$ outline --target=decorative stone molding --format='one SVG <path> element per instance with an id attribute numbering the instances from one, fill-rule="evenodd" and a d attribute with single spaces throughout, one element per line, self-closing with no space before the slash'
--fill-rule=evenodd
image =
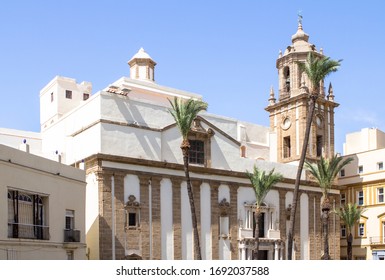
<path id="1" fill-rule="evenodd" d="M 134 195 L 130 195 L 128 198 L 128 200 L 125 206 L 125 209 L 128 210 L 132 209 L 136 209 L 140 208 L 140 203 L 136 201 L 136 197 Z"/>
<path id="2" fill-rule="evenodd" d="M 221 202 L 220 201 L 218 205 L 219 209 L 219 216 L 221 217 L 225 217 L 229 216 L 230 208 L 230 204 L 231 203 L 227 202 L 226 198 L 223 198 Z"/>

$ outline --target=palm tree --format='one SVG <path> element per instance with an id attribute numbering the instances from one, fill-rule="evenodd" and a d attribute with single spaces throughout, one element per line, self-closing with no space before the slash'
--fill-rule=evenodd
<path id="1" fill-rule="evenodd" d="M 175 97 L 173 102 L 169 100 L 171 107 L 169 111 L 173 117 L 180 132 L 182 137 L 182 142 L 180 147 L 183 155 L 184 169 L 186 179 L 188 196 L 190 205 L 194 239 L 194 250 L 196 259 L 201 260 L 201 250 L 200 246 L 198 228 L 194 202 L 191 184 L 189 173 L 189 153 L 190 145 L 188 137 L 192 124 L 194 120 L 197 116 L 199 112 L 203 110 L 207 110 L 208 104 L 200 100 L 189 99 L 187 101 L 180 98 Z"/>
<path id="2" fill-rule="evenodd" d="M 328 233 L 329 213 L 331 209 L 331 205 L 328 196 L 330 190 L 336 177 L 342 168 L 351 162 L 354 158 L 345 158 L 335 155 L 330 159 L 325 159 L 321 156 L 320 160 L 315 163 L 310 163 L 306 161 L 305 165 L 309 171 L 315 178 L 318 184 L 321 188 L 323 196 L 321 205 L 322 215 L 322 221 L 324 240 L 324 253 L 321 259 L 326 260 L 330 260 L 329 249 L 329 245 L 328 241 L 329 235 Z"/>
<path id="3" fill-rule="evenodd" d="M 340 64 L 341 60 L 336 61 L 324 56 L 320 57 L 313 54 L 314 53 L 310 51 L 305 62 L 297 62 L 300 70 L 304 72 L 310 80 L 311 86 L 309 109 L 306 122 L 305 133 L 303 142 L 301 155 L 298 167 L 294 189 L 293 200 L 291 206 L 290 220 L 288 236 L 288 260 L 292 259 L 293 244 L 295 221 L 295 217 L 299 192 L 299 188 L 300 180 L 306 156 L 310 133 L 316 102 L 319 96 L 320 86 L 321 82 L 330 74 L 337 71 Z"/>
<path id="4" fill-rule="evenodd" d="M 259 247 L 259 231 L 261 219 L 260 220 L 261 214 L 261 207 L 266 196 L 270 189 L 277 183 L 283 179 L 282 175 L 278 173 L 274 173 L 274 169 L 271 170 L 267 175 L 265 171 L 260 171 L 255 165 L 252 173 L 246 170 L 247 177 L 249 178 L 255 193 L 256 200 L 255 217 L 256 224 L 255 227 L 255 240 L 256 248 L 254 252 L 254 259 L 258 259 Z"/>
<path id="5" fill-rule="evenodd" d="M 366 209 L 357 207 L 357 204 L 347 203 L 344 207 L 339 210 L 334 211 L 341 219 L 344 223 L 346 227 L 347 231 L 346 237 L 347 243 L 347 258 L 348 260 L 352 260 L 352 243 L 353 239 L 352 230 L 354 224 L 358 222 L 362 214 Z"/>

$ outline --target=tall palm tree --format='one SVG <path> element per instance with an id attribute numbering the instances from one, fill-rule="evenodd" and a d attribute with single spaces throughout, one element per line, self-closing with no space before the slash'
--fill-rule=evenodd
<path id="1" fill-rule="evenodd" d="M 258 259 L 259 247 L 259 231 L 261 219 L 261 207 L 266 196 L 270 189 L 277 183 L 283 179 L 282 175 L 278 173 L 274 173 L 274 168 L 268 174 L 264 171 L 259 170 L 255 165 L 252 173 L 246 170 L 247 177 L 249 178 L 255 193 L 256 200 L 255 217 L 256 224 L 255 227 L 255 239 L 256 249 L 254 252 L 254 259 Z"/>
<path id="2" fill-rule="evenodd" d="M 199 112 L 203 110 L 207 110 L 208 104 L 204 101 L 192 99 L 186 100 L 179 98 L 175 97 L 173 101 L 169 101 L 171 105 L 171 109 L 169 111 L 173 117 L 180 132 L 182 137 L 182 142 L 180 147 L 183 155 L 184 169 L 186 179 L 188 196 L 190 205 L 194 239 L 194 249 L 195 257 L 198 261 L 202 259 L 201 254 L 201 250 L 200 246 L 198 229 L 194 201 L 191 184 L 189 173 L 189 154 L 190 144 L 188 138 L 189 133 L 194 120 L 197 116 Z"/>
<path id="3" fill-rule="evenodd" d="M 299 188 L 300 180 L 306 156 L 309 139 L 316 103 L 319 96 L 321 82 L 330 74 L 337 71 L 342 60 L 336 61 L 324 56 L 320 57 L 313 54 L 314 53 L 310 51 L 305 62 L 297 62 L 300 69 L 302 71 L 306 74 L 310 81 L 311 85 L 311 89 L 309 98 L 310 100 L 307 117 L 304 138 L 302 146 L 302 150 L 297 172 L 293 196 L 293 200 L 291 206 L 290 220 L 288 236 L 288 259 L 292 260 L 293 243 L 295 223 L 295 217 L 299 192 Z"/>
<path id="4" fill-rule="evenodd" d="M 336 177 L 342 168 L 343 168 L 353 160 L 353 158 L 345 158 L 335 155 L 330 159 L 326 159 L 321 156 L 320 160 L 315 163 L 310 163 L 306 161 L 305 165 L 309 171 L 315 178 L 322 191 L 323 196 L 321 205 L 322 215 L 322 220 L 324 243 L 324 253 L 321 259 L 328 260 L 330 259 L 328 237 L 329 239 L 329 230 L 328 226 L 329 222 L 329 213 L 331 209 L 331 205 L 328 196 L 330 190 Z"/>
<path id="5" fill-rule="evenodd" d="M 353 239 L 352 230 L 354 224 L 358 222 L 362 214 L 366 209 L 357 207 L 357 204 L 347 203 L 344 207 L 340 209 L 335 211 L 335 212 L 341 219 L 345 225 L 347 230 L 346 236 L 347 244 L 347 258 L 348 260 L 352 260 L 352 243 Z"/>

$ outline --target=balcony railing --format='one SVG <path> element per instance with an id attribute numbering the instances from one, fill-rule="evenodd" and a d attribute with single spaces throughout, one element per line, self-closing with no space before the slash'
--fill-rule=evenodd
<path id="1" fill-rule="evenodd" d="M 278 230 L 269 229 L 267 233 L 267 236 L 261 236 L 261 238 L 270 239 L 280 239 L 280 231 Z M 251 229 L 240 228 L 239 234 L 241 238 L 254 238 L 254 231 Z"/>
<path id="2" fill-rule="evenodd" d="M 49 226 L 39 225 L 24 224 L 18 223 L 8 223 L 8 237 L 11 238 L 35 239 L 42 240 L 49 240 Z"/>
<path id="3" fill-rule="evenodd" d="M 385 244 L 385 235 L 384 237 L 380 236 L 373 236 L 375 237 L 370 237 L 369 240 L 371 245 L 380 244 Z"/>
<path id="4" fill-rule="evenodd" d="M 65 229 L 64 232 L 64 242 L 80 242 L 80 230 L 69 229 Z"/>

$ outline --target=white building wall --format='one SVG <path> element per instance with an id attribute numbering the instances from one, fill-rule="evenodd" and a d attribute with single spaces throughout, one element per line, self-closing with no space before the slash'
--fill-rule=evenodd
<path id="1" fill-rule="evenodd" d="M 161 245 L 162 251 L 161 256 L 163 260 L 172 260 L 174 255 L 174 251 L 173 218 L 172 220 L 173 215 L 172 192 L 172 184 L 170 179 L 162 179 L 160 183 L 160 188 L 161 194 L 160 192 L 161 208 L 161 239 L 162 247 Z"/>
<path id="2" fill-rule="evenodd" d="M 200 211 L 201 219 L 200 217 L 201 225 L 201 252 L 203 260 L 212 260 L 212 248 L 211 225 L 211 215 L 208 214 L 211 213 L 211 191 L 209 183 L 203 183 L 200 188 Z"/>
<path id="3" fill-rule="evenodd" d="M 174 121 L 171 115 L 168 111 L 166 107 L 157 105 L 156 103 L 145 100 L 143 101 L 132 99 L 129 94 L 127 97 L 110 93 L 102 92 L 100 95 L 103 106 L 101 108 L 101 118 L 103 119 L 130 124 L 136 123 L 138 125 L 158 129 L 162 128 L 175 122 Z"/>
<path id="4" fill-rule="evenodd" d="M 301 194 L 300 199 L 300 226 L 301 254 L 301 258 L 302 260 L 306 260 L 310 259 L 310 251 L 309 242 L 310 244 L 309 235 L 309 199 L 307 194 Z"/>
<path id="5" fill-rule="evenodd" d="M 161 161 L 161 136 L 160 132 L 130 127 L 104 123 L 101 126 L 101 153 L 106 154 L 128 157 L 140 158 Z"/>
<path id="6" fill-rule="evenodd" d="M 136 201 L 140 203 L 140 184 L 138 176 L 134 175 L 126 175 L 124 178 L 124 201 L 125 205 L 128 201 L 128 197 L 131 195 L 134 195 L 136 199 Z"/>

